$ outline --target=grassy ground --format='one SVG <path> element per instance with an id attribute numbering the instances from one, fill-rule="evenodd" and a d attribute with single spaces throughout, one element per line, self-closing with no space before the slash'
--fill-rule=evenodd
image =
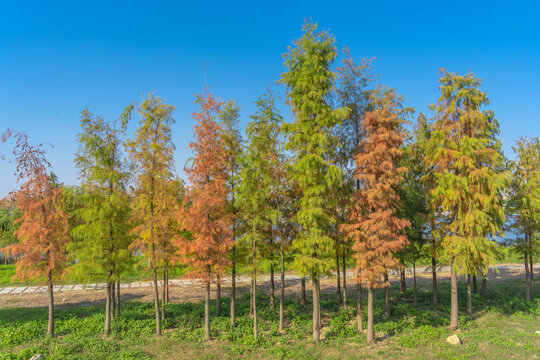
<path id="1" fill-rule="evenodd" d="M 158 338 L 154 337 L 153 304 L 133 302 L 123 304 L 122 315 L 114 321 L 110 338 L 101 335 L 104 321 L 103 305 L 57 309 L 56 338 L 45 337 L 47 310 L 43 308 L 0 308 L 0 359 L 27 359 L 38 352 L 48 359 L 146 359 L 150 358 L 189 359 L 251 358 L 256 359 L 360 359 L 364 358 L 449 359 L 540 359 L 540 336 L 534 333 L 540 329 L 540 293 L 528 304 L 523 299 L 523 281 L 509 280 L 489 280 L 488 300 L 475 295 L 473 301 L 474 315 L 460 315 L 461 328 L 457 332 L 465 344 L 455 347 L 446 343 L 445 338 L 452 333 L 447 330 L 449 314 L 449 287 L 447 283 L 440 283 L 440 306 L 438 311 L 431 310 L 431 295 L 426 286 L 419 291 L 418 304 L 413 304 L 410 289 L 403 295 L 392 289 L 392 318 L 383 318 L 382 292 L 377 293 L 375 308 L 377 343 L 369 347 L 365 342 L 365 334 L 358 334 L 354 325 L 355 311 L 340 311 L 334 293 L 323 294 L 323 341 L 316 345 L 311 343 L 311 311 L 290 300 L 286 304 L 287 327 L 283 335 L 278 334 L 278 312 L 269 307 L 267 294 L 262 294 L 258 297 L 261 336 L 256 340 L 252 335 L 252 321 L 247 314 L 249 299 L 246 295 L 237 302 L 237 327 L 231 330 L 228 315 L 228 299 L 224 299 L 221 314 L 215 316 L 215 304 L 212 304 L 212 342 L 203 343 L 204 332 L 202 326 L 204 308 L 202 303 L 167 304 L 164 336 Z M 463 310 L 466 304 L 464 284 L 460 284 L 460 305 Z"/>

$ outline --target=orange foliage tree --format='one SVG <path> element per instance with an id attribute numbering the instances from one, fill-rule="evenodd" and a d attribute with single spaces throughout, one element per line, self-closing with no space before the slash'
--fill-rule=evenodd
<path id="1" fill-rule="evenodd" d="M 15 276 L 23 280 L 28 279 L 46 279 L 48 287 L 49 303 L 48 325 L 47 334 L 54 335 L 54 308 L 53 285 L 54 279 L 62 277 L 66 264 L 66 247 L 69 241 L 68 226 L 68 216 L 62 208 L 63 200 L 63 189 L 57 184 L 55 175 L 47 175 L 47 169 L 50 165 L 45 157 L 45 153 L 41 145 L 35 146 L 30 145 L 26 134 L 8 130 L 2 137 L 3 143 L 11 136 L 17 141 L 13 150 L 13 154 L 17 165 L 16 170 L 17 181 L 22 183 L 19 190 L 10 194 L 9 200 L 14 202 L 21 211 L 23 215 L 15 221 L 21 225 L 14 233 L 19 242 L 0 251 L 10 251 L 18 257 Z"/>
<path id="2" fill-rule="evenodd" d="M 197 97 L 196 102 L 200 107 L 200 112 L 192 114 L 196 122 L 194 130 L 196 140 L 190 143 L 194 156 L 185 169 L 190 185 L 182 218 L 183 224 L 190 235 L 179 238 L 177 246 L 184 262 L 190 267 L 190 274 L 201 278 L 205 287 L 205 339 L 210 340 L 210 285 L 219 275 L 223 273 L 229 264 L 229 251 L 233 245 L 229 227 L 230 221 L 227 209 L 227 182 L 226 155 L 222 141 L 221 128 L 216 119 L 221 103 L 206 89 L 203 94 Z"/>
<path id="3" fill-rule="evenodd" d="M 394 93 L 388 92 L 380 100 L 376 110 L 367 113 L 362 126 L 366 136 L 354 158 L 356 165 L 356 177 L 360 182 L 360 188 L 353 196 L 353 202 L 348 223 L 343 225 L 342 229 L 352 241 L 359 279 L 368 288 L 368 328 L 367 339 L 369 343 L 374 340 L 373 317 L 373 289 L 377 287 L 388 287 L 387 274 L 389 269 L 396 268 L 399 264 L 393 253 L 400 250 L 409 243 L 403 231 L 410 223 L 406 220 L 400 219 L 396 214 L 396 209 L 399 203 L 399 197 L 395 190 L 402 180 L 402 174 L 408 170 L 398 166 L 402 153 L 400 149 L 404 136 L 402 126 L 404 121 L 398 99 Z"/>

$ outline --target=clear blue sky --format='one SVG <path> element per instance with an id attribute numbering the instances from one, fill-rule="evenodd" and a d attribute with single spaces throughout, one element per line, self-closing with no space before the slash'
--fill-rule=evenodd
<path id="1" fill-rule="evenodd" d="M 346 44 L 357 61 L 364 57 L 375 57 L 374 70 L 383 84 L 394 88 L 405 97 L 407 105 L 425 113 L 428 104 L 436 102 L 438 69 L 442 67 L 462 73 L 471 71 L 484 80 L 484 88 L 491 100 L 491 106 L 500 122 L 504 149 L 507 156 L 513 157 L 511 146 L 518 136 L 540 136 L 540 7 L 537 2 L 464 1 L 392 1 L 258 2 L 209 1 L 188 3 L 156 1 L 75 1 L 57 2 L 1 1 L 0 6 L 0 130 L 11 128 L 27 132 L 33 142 L 48 142 L 55 145 L 48 152 L 54 171 L 67 185 L 79 182 L 73 163 L 80 111 L 86 107 L 95 113 L 109 119 L 118 116 L 124 107 L 152 91 L 176 107 L 173 133 L 177 170 L 180 175 L 189 153 L 186 148 L 192 137 L 193 94 L 201 91 L 204 84 L 203 62 L 205 64 L 208 83 L 215 94 L 223 99 L 235 98 L 242 109 L 242 124 L 246 123 L 254 108 L 252 102 L 280 77 L 283 67 L 282 55 L 294 39 L 300 36 L 303 19 L 309 17 L 334 34 L 340 48 Z M 0 196 L 5 195 L 16 186 L 12 166 L 1 162 Z M 0 154 L 9 151 L 7 145 L 0 145 Z"/>

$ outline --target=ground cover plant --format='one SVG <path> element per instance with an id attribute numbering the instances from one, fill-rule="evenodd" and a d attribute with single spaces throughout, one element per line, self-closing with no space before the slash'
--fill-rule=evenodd
<path id="1" fill-rule="evenodd" d="M 376 345 L 368 345 L 364 336 L 359 335 L 355 323 L 355 306 L 343 311 L 334 293 L 321 293 L 322 324 L 320 344 L 311 344 L 308 340 L 311 335 L 311 313 L 295 299 L 285 299 L 285 316 L 287 320 L 283 334 L 278 333 L 279 320 L 278 311 L 270 307 L 268 294 L 260 291 L 257 300 L 259 324 L 258 338 L 253 337 L 253 320 L 249 315 L 249 296 L 238 297 L 236 307 L 236 327 L 231 327 L 227 306 L 229 301 L 225 298 L 221 313 L 217 314 L 215 301 L 211 301 L 211 342 L 204 342 L 204 302 L 169 303 L 165 307 L 166 316 L 163 325 L 163 337 L 156 337 L 153 303 L 126 302 L 122 312 L 111 325 L 110 337 L 102 336 L 104 303 L 86 307 L 73 307 L 57 309 L 56 328 L 57 337 L 46 337 L 46 308 L 0 308 L 0 359 L 28 359 L 35 354 L 41 354 L 47 359 L 149 359 L 153 358 L 180 359 L 187 358 L 198 359 L 245 358 L 276 359 L 351 358 L 477 359 L 532 359 L 540 353 L 540 336 L 535 333 L 540 322 L 540 302 L 537 297 L 528 303 L 523 296 L 523 281 L 507 280 L 492 280 L 486 300 L 476 293 L 473 297 L 473 305 L 476 311 L 473 315 L 460 314 L 461 329 L 457 333 L 463 341 L 463 346 L 450 346 L 444 339 L 453 333 L 448 329 L 450 308 L 450 286 L 446 283 L 440 284 L 439 309 L 433 312 L 429 285 L 421 286 L 417 295 L 417 304 L 412 303 L 412 290 L 400 294 L 396 285 L 392 292 L 392 317 L 384 317 L 384 291 L 377 291 L 375 298 L 375 325 Z M 460 291 L 460 304 L 467 304 L 466 291 Z M 464 290 L 466 283 L 459 282 L 460 290 Z"/>

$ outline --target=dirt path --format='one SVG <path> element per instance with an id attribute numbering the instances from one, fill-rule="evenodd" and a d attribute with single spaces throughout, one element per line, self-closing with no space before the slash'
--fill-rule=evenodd
<path id="1" fill-rule="evenodd" d="M 102 288 L 100 284 L 91 284 L 86 289 L 81 285 L 70 285 L 63 287 L 58 287 L 55 296 L 55 303 L 60 307 L 72 307 L 104 303 L 106 294 L 106 290 Z M 24 287 L 19 287 L 4 294 L 0 293 L 0 307 L 47 307 L 47 293 L 39 290 L 40 287 L 32 287 L 31 291 L 21 291 Z M 204 289 L 198 280 L 171 280 L 170 291 L 170 299 L 171 303 L 203 301 L 204 297 Z M 122 300 L 153 301 L 151 286 L 149 282 L 137 282 L 139 283 L 122 284 L 121 294 Z M 519 279 L 524 277 L 523 265 L 513 264 L 506 264 L 490 268 L 488 275 L 489 280 L 502 279 Z M 296 274 L 287 274 L 285 282 L 286 296 L 299 298 L 301 289 L 301 280 Z M 432 276 L 429 268 L 417 268 L 417 282 L 420 287 L 430 284 Z M 325 293 L 336 293 L 336 278 L 326 278 L 321 280 L 321 291 Z M 242 276 L 237 278 L 237 297 L 249 292 L 249 277 Z M 268 275 L 262 275 L 258 280 L 260 291 L 269 292 L 270 283 Z M 354 297 L 354 278 L 352 273 L 348 273 L 347 279 L 349 299 Z M 442 267 L 438 272 L 438 279 L 442 281 L 449 281 L 449 267 Z M 225 279 L 222 289 L 222 296 L 227 297 L 230 293 L 230 279 Z M 390 281 L 394 284 L 399 283 L 399 274 L 390 274 Z M 407 270 L 407 286 L 412 286 L 412 273 Z M 276 276 L 275 281 L 276 296 L 277 298 L 280 284 L 279 276 Z M 308 296 L 311 291 L 310 281 L 306 281 Z M 540 266 L 536 266 L 535 270 L 540 272 Z M 465 281 L 465 277 L 460 277 L 460 281 Z M 215 299 L 215 292 L 211 296 Z"/>

